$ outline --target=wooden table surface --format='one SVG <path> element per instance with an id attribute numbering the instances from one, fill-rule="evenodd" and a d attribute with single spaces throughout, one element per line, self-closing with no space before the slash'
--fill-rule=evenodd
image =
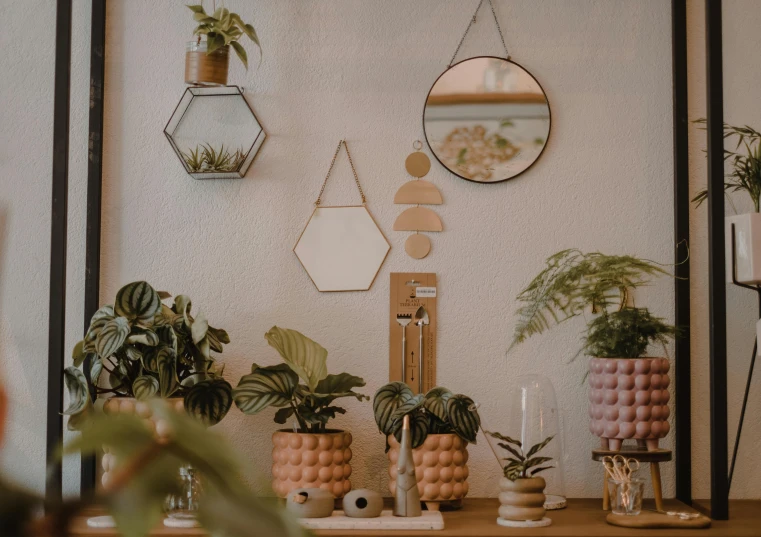
<path id="1" fill-rule="evenodd" d="M 521 529 L 500 527 L 496 524 L 498 501 L 494 499 L 466 499 L 462 510 L 443 513 L 446 528 L 441 531 L 392 531 L 322 530 L 314 532 L 317 536 L 334 537 L 352 536 L 373 537 L 387 536 L 400 537 L 408 536 L 413 537 L 427 536 L 432 537 L 500 537 L 518 536 L 567 537 L 631 536 L 644 535 L 654 537 L 692 536 L 697 537 L 761 537 L 761 501 L 740 500 L 730 502 L 730 521 L 714 521 L 709 529 L 689 530 L 642 530 L 623 528 L 609 525 L 605 522 L 606 512 L 602 511 L 600 499 L 569 499 L 567 509 L 547 512 L 553 523 L 550 527 Z M 69 537 L 114 537 L 118 535 L 115 531 L 86 527 L 86 517 L 78 517 L 69 530 Z M 180 530 L 160 527 L 151 535 L 157 537 L 206 537 L 206 533 L 200 529 Z M 686 506 L 673 500 L 666 500 L 666 509 L 689 510 Z M 646 502 L 646 507 L 653 506 Z"/>

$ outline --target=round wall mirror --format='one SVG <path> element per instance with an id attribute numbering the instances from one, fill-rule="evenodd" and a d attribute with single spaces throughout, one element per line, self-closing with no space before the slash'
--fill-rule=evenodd
<path id="1" fill-rule="evenodd" d="M 525 171 L 540 157 L 547 143 L 550 131 L 551 118 L 548 100 L 540 84 L 526 69 L 514 62 L 499 57 L 484 56 L 466 59 L 450 67 L 434 83 L 427 97 L 423 118 L 425 137 L 432 152 L 441 164 L 461 178 L 480 183 L 495 183 L 513 178 Z"/>

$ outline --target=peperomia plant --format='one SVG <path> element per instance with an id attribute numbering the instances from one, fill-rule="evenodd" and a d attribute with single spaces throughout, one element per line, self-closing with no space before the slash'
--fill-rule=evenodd
<path id="1" fill-rule="evenodd" d="M 226 8 L 219 7 L 210 15 L 206 13 L 202 5 L 189 5 L 188 7 L 193 13 L 193 19 L 199 23 L 194 32 L 200 42 L 202 36 L 206 36 L 207 44 L 207 55 L 225 46 L 231 46 L 247 69 L 248 64 L 246 51 L 238 41 L 244 34 L 255 43 L 261 52 L 261 46 L 254 27 L 250 24 L 244 23 L 238 13 L 232 13 Z"/>
<path id="2" fill-rule="evenodd" d="M 512 481 L 519 479 L 530 478 L 543 471 L 554 467 L 550 465 L 541 466 L 553 460 L 551 457 L 536 456 L 555 437 L 551 436 L 546 438 L 541 442 L 531 447 L 528 452 L 524 452 L 521 441 L 517 440 L 505 435 L 495 432 L 487 432 L 488 435 L 500 441 L 498 446 L 508 452 L 510 456 L 500 459 L 503 468 L 504 476 Z"/>
<path id="3" fill-rule="evenodd" d="M 471 398 L 461 394 L 456 395 L 446 388 L 436 387 L 425 394 L 414 395 L 411 389 L 404 382 L 396 381 L 385 385 L 375 393 L 373 405 L 375 420 L 380 432 L 387 437 L 392 434 L 401 442 L 402 418 L 406 415 L 410 416 L 411 441 L 413 449 L 422 445 L 428 434 L 455 433 L 464 441 L 475 444 L 480 426 L 480 417 Z M 390 448 L 387 442 L 386 451 Z"/>
<path id="4" fill-rule="evenodd" d="M 232 404 L 232 387 L 222 376 L 222 368 L 218 368 L 211 351 L 222 352 L 224 344 L 230 343 L 229 336 L 224 330 L 211 327 L 203 314 L 191 315 L 191 299 L 185 295 L 177 295 L 170 307 L 161 302 L 171 296 L 167 293 L 155 291 L 147 282 L 139 281 L 124 286 L 118 291 L 114 304 L 101 307 L 93 316 L 85 338 L 76 344 L 73 353 L 74 366 L 65 368 L 64 375 L 70 398 L 70 404 L 64 413 L 70 415 L 69 428 L 76 431 L 87 416 L 97 395 L 107 395 L 145 400 L 154 397 L 183 397 L 186 411 L 208 425 L 216 424 L 225 416 Z"/>
<path id="5" fill-rule="evenodd" d="M 255 414 L 269 407 L 278 408 L 273 421 L 283 425 L 293 416 L 298 423 L 300 433 L 325 433 L 328 421 L 346 412 L 344 408 L 332 404 L 338 398 L 353 397 L 360 401 L 370 398 L 352 390 L 366 385 L 362 378 L 345 373 L 334 375 L 327 372 L 327 349 L 297 331 L 274 326 L 265 335 L 266 342 L 278 352 L 286 363 L 264 367 L 253 364 L 251 373 L 242 377 L 238 385 L 232 392 L 236 406 L 245 414 Z M 299 383 L 299 377 L 305 383 Z"/>

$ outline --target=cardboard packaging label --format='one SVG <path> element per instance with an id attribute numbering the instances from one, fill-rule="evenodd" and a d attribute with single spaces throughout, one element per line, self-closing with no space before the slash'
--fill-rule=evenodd
<path id="1" fill-rule="evenodd" d="M 429 324 L 423 327 L 423 361 L 422 392 L 424 393 L 436 386 L 436 337 L 437 315 L 436 308 L 437 282 L 435 273 L 391 273 L 390 277 L 389 358 L 389 381 L 404 380 L 415 394 L 420 392 L 420 328 L 415 323 L 415 314 L 422 305 L 428 313 Z M 403 330 L 406 330 L 406 372 L 402 375 L 403 363 L 402 352 L 403 342 Z M 412 318 L 404 329 L 399 323 L 398 315 L 406 315 Z"/>

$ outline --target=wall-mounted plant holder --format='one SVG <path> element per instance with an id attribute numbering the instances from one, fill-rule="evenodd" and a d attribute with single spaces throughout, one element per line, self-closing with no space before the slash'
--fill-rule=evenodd
<path id="1" fill-rule="evenodd" d="M 217 87 L 188 87 L 163 131 L 188 174 L 195 179 L 243 178 L 266 138 L 264 130 L 250 105 L 243 96 L 243 91 L 237 86 Z"/>

